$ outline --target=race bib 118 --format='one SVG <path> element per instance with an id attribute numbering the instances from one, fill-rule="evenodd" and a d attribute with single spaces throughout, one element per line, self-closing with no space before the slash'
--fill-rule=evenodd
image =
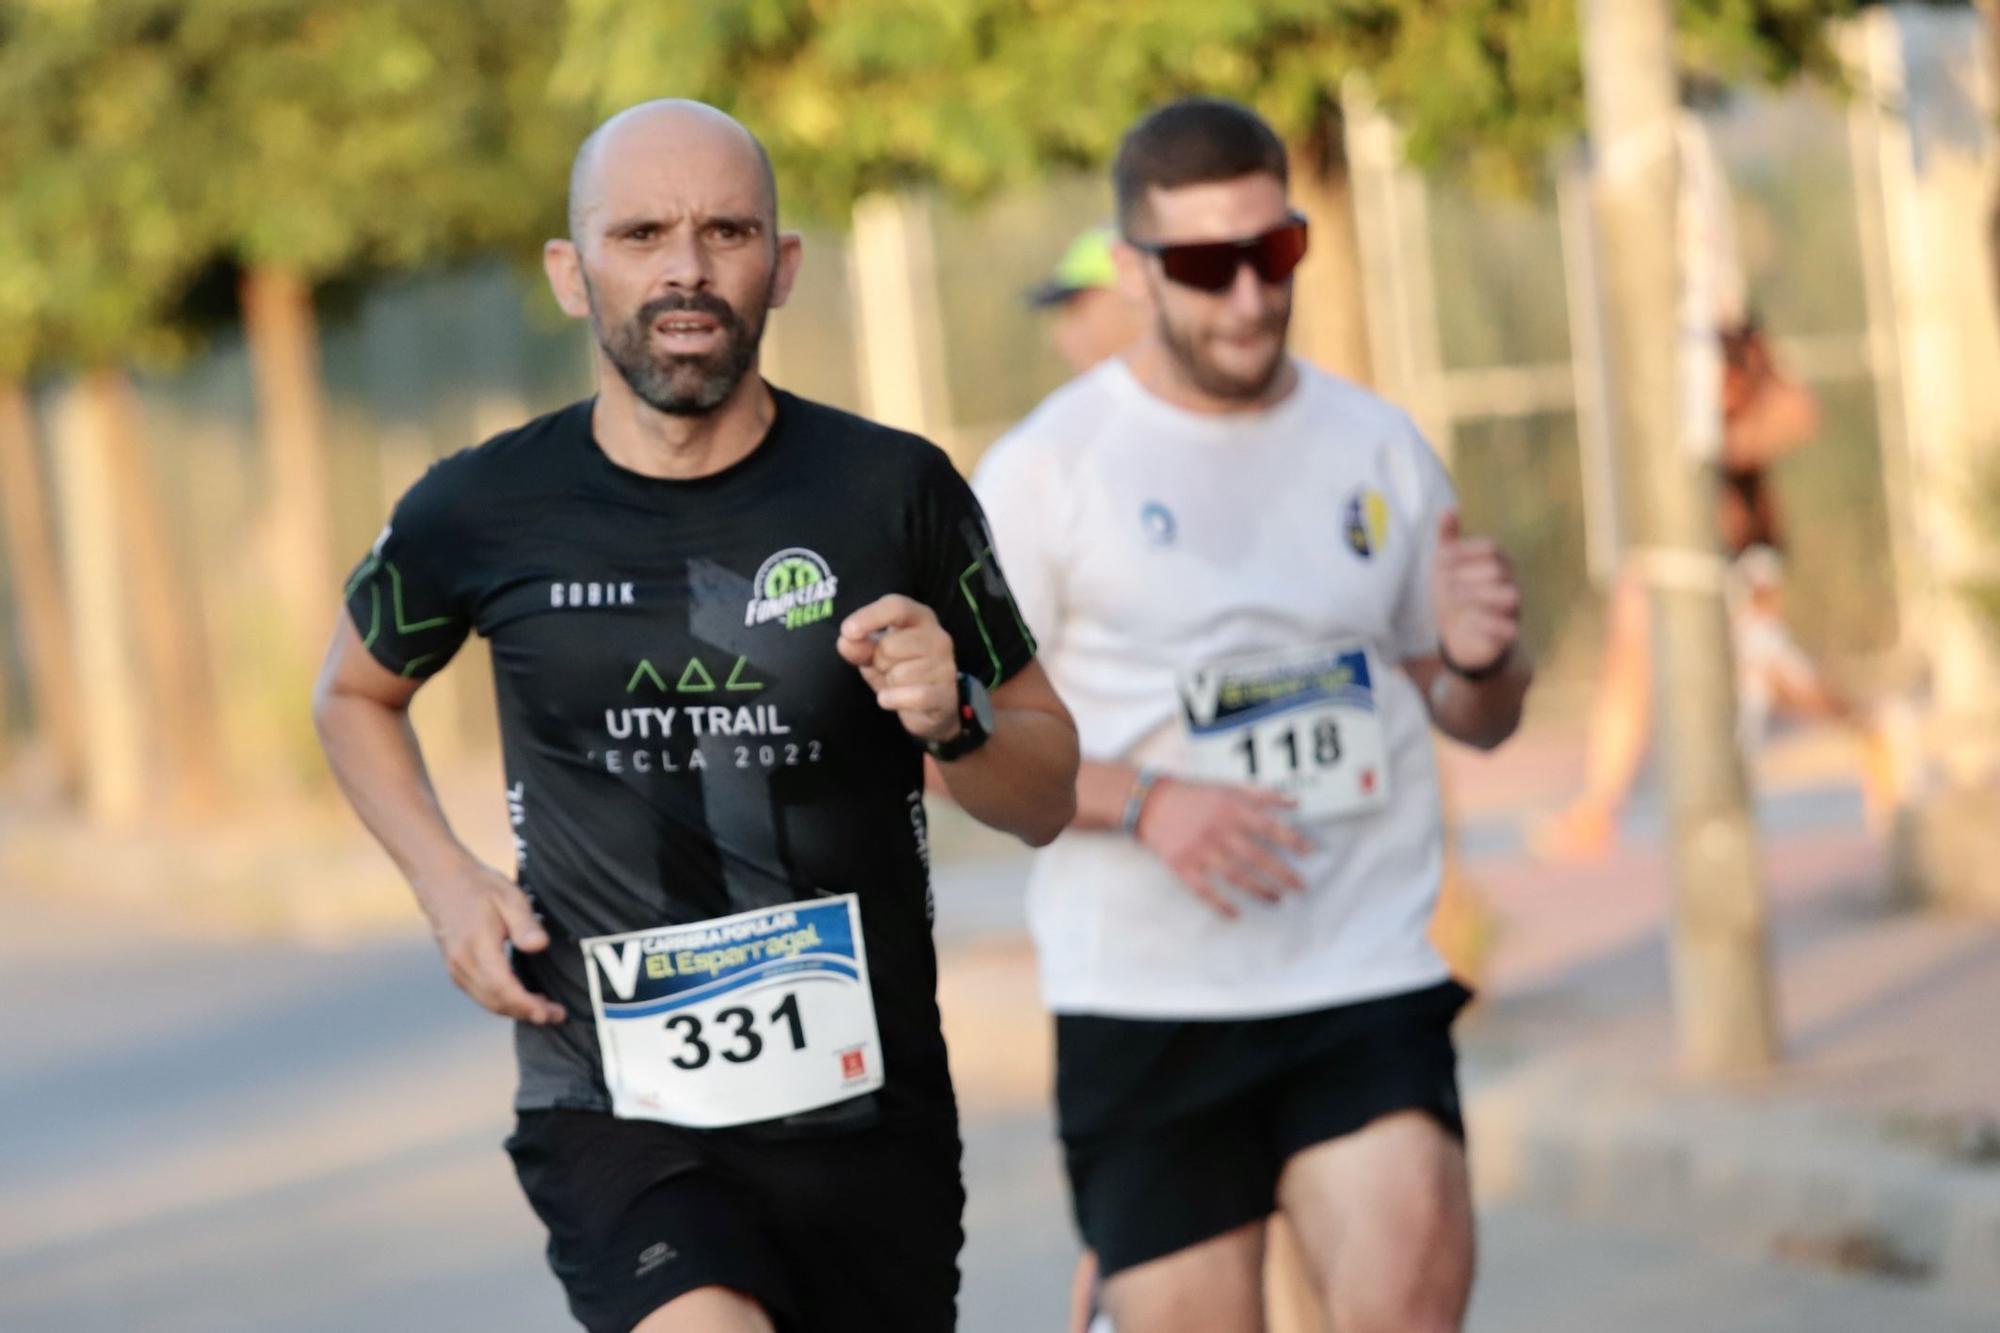
<path id="1" fill-rule="evenodd" d="M 707 1129 L 790 1116 L 878 1089 L 885 1076 L 856 897 L 845 894 L 689 924 L 582 940 L 603 1069 L 615 1115 Z"/>
<path id="2" fill-rule="evenodd" d="M 1376 664 L 1364 646 L 1323 645 L 1226 659 L 1182 674 L 1180 689 L 1189 759 L 1196 775 L 1213 781 L 1254 784 L 1290 796 L 1304 819 L 1349 816 L 1381 808 L 1389 798 L 1386 740 L 1376 689 Z"/>

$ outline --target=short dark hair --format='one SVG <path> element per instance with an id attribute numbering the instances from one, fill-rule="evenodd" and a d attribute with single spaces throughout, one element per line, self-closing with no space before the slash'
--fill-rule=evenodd
<path id="1" fill-rule="evenodd" d="M 1119 229 L 1129 236 L 1148 219 L 1148 191 L 1237 179 L 1250 174 L 1267 173 L 1287 184 L 1288 168 L 1284 145 L 1267 123 L 1253 111 L 1237 102 L 1211 97 L 1185 97 L 1152 111 L 1125 133 L 1113 165 L 1113 180 Z"/>

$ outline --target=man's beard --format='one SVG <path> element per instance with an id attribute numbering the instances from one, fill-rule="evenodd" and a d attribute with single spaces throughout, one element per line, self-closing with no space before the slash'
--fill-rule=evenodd
<path id="1" fill-rule="evenodd" d="M 1278 335 L 1276 345 L 1267 365 L 1259 372 L 1247 378 L 1216 364 L 1208 355 L 1201 339 L 1175 327 L 1162 308 L 1156 316 L 1158 335 L 1180 369 L 1194 387 L 1213 398 L 1246 403 L 1261 398 L 1278 378 L 1285 364 L 1285 335 L 1289 322 L 1289 305 L 1265 318 L 1261 330 Z"/>
<path id="2" fill-rule="evenodd" d="M 632 391 L 657 411 L 675 416 L 698 416 L 712 411 L 729 398 L 754 363 L 769 311 L 770 286 L 747 322 L 723 299 L 706 292 L 673 292 L 644 303 L 629 322 L 607 333 L 594 293 L 590 292 L 593 328 L 603 349 Z M 715 320 L 723 336 L 720 347 L 704 355 L 657 355 L 651 346 L 652 328 L 663 316 L 678 311 L 697 312 Z"/>

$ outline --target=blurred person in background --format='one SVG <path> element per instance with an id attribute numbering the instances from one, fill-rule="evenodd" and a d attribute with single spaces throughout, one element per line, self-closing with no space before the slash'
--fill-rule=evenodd
<path id="1" fill-rule="evenodd" d="M 1450 480 L 1405 413 L 1285 354 L 1294 270 L 1306 251 L 1306 221 L 1289 208 L 1284 147 L 1256 114 L 1231 102 L 1190 98 L 1152 113 L 1126 134 L 1113 169 L 1120 237 L 1111 248 L 1121 289 L 1151 316 L 1138 344 L 1061 388 L 987 454 L 974 480 L 1052 679 L 1075 715 L 1084 752 L 1076 820 L 1036 861 L 1028 893 L 1044 998 L 1057 1015 L 1057 1107 L 1077 1222 L 1103 1273 L 1102 1303 L 1119 1333 L 1226 1333 L 1263 1328 L 1266 1219 L 1282 1209 L 1338 1329 L 1430 1333 L 1460 1327 L 1473 1271 L 1473 1229 L 1450 1025 L 1467 998 L 1425 936 L 1443 866 L 1442 822 L 1429 727 L 1488 748 L 1515 729 L 1533 672 L 1518 641 L 1519 587 L 1496 545 L 1460 532 Z"/>
<path id="2" fill-rule="evenodd" d="M 1051 275 L 1027 293 L 1030 306 L 1047 313 L 1050 344 L 1072 374 L 1081 374 L 1133 345 L 1144 330 L 1144 314 L 1119 288 L 1112 248 L 1116 235 L 1115 227 L 1099 226 L 1079 234 L 1064 251 Z M 1099 1311 L 1099 1274 L 1095 1253 L 1086 1250 L 1072 1277 L 1069 1333 L 1107 1333 L 1109 1322 Z M 941 782 L 932 781 L 932 790 L 941 790 Z"/>
<path id="3" fill-rule="evenodd" d="M 817 1333 L 954 1327 L 963 1198 L 957 1116 L 939 1021 L 921 785 L 926 751 L 957 801 L 984 822 L 1040 844 L 1074 812 L 1075 733 L 1014 610 L 971 490 L 931 444 L 770 387 L 756 371 L 767 312 L 784 303 L 802 259 L 799 237 L 778 231 L 775 186 L 763 147 L 729 116 L 695 102 L 654 102 L 614 116 L 580 148 L 571 181 L 570 237 L 547 244 L 546 269 L 561 308 L 593 329 L 598 394 L 440 462 L 408 492 L 353 579 L 316 696 L 316 723 L 341 789 L 411 882 L 456 984 L 516 1027 L 518 1127 L 507 1145 L 576 1318 L 593 1333 Z M 474 630 L 491 639 L 519 882 L 475 858 L 441 816 L 407 712 L 414 696 Z"/>
<path id="4" fill-rule="evenodd" d="M 1081 374 L 1135 344 L 1147 328 L 1146 307 L 1131 300 L 1120 287 L 1112 251 L 1116 236 L 1115 227 L 1094 227 L 1078 235 L 1065 250 L 1051 275 L 1027 294 L 1030 306 L 1048 313 L 1050 343 L 1074 374 Z M 1278 1300 L 1268 1314 L 1273 1333 L 1302 1333 L 1318 1324 L 1317 1302 L 1288 1229 L 1274 1221 L 1267 1234 L 1267 1278 Z M 1086 1250 L 1072 1277 L 1070 1333 L 1111 1333 L 1111 1324 L 1099 1307 L 1099 1273 L 1095 1254 Z M 931 789 L 944 795 L 941 781 L 932 780 Z"/>
<path id="5" fill-rule="evenodd" d="M 1124 352 L 1143 334 L 1146 312 L 1120 289 L 1112 253 L 1115 229 L 1104 225 L 1079 234 L 1061 256 L 1052 275 L 1029 293 L 1030 305 L 1048 313 L 1050 342 L 1072 374 L 1082 374 L 1107 358 Z"/>
<path id="6" fill-rule="evenodd" d="M 1819 428 L 1819 405 L 1806 388 L 1779 368 L 1765 333 L 1749 312 L 1729 187 L 1701 117 L 1684 110 L 1678 123 L 1679 181 L 1681 420 L 1688 450 L 1714 471 L 1719 539 L 1731 565 L 1727 593 L 1736 661 L 1740 735 L 1747 757 L 1764 741 L 1774 717 L 1831 718 L 1865 728 L 1865 720 L 1796 642 L 1783 616 L 1783 519 L 1772 471 L 1781 460 L 1812 441 Z M 1652 640 L 1645 562 L 1642 553 L 1627 558 L 1608 601 L 1605 643 L 1586 737 L 1584 790 L 1566 809 L 1535 832 L 1535 850 L 1551 860 L 1593 860 L 1607 853 L 1648 752 L 1653 717 Z M 1881 813 L 1880 746 L 1864 731 L 1864 778 L 1873 815 Z"/>
<path id="7" fill-rule="evenodd" d="M 1080 374 L 1129 349 L 1146 330 L 1145 308 L 1129 299 L 1119 286 L 1112 248 L 1117 235 L 1114 227 L 1091 227 L 1076 237 L 1060 257 L 1052 275 L 1027 293 L 1030 306 L 1049 313 L 1048 327 L 1051 345 L 1073 373 Z M 1267 1311 L 1273 1333 L 1301 1333 L 1317 1324 L 1316 1300 L 1288 1231 L 1274 1223 L 1267 1235 L 1267 1279 L 1280 1294 L 1280 1308 Z M 1086 1251 L 1072 1276 L 1070 1333 L 1111 1333 L 1110 1320 L 1101 1312 L 1098 1265 L 1094 1252 Z M 932 780 L 931 789 L 944 795 L 941 781 Z"/>

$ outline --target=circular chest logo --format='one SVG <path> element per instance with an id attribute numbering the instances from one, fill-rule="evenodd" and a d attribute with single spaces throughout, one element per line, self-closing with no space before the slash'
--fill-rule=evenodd
<path id="1" fill-rule="evenodd" d="M 755 626 L 780 620 L 788 630 L 831 617 L 838 582 L 826 560 L 810 549 L 795 547 L 778 551 L 762 563 L 752 583 L 755 595 L 746 608 L 745 626 Z"/>

